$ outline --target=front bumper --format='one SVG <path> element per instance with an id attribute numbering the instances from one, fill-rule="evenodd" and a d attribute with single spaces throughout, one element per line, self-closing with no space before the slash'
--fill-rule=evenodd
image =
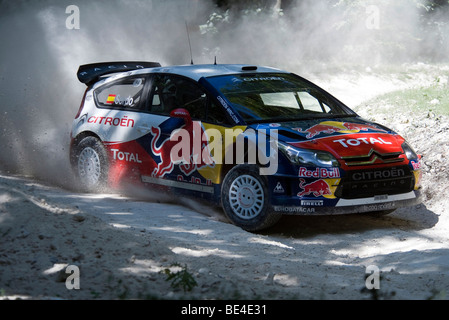
<path id="1" fill-rule="evenodd" d="M 349 214 L 394 210 L 403 207 L 408 207 L 420 204 L 421 202 L 421 194 L 420 190 L 416 190 L 402 194 L 379 196 L 355 199 L 335 199 L 331 203 L 325 200 L 315 199 L 289 199 L 292 201 L 287 201 L 284 198 L 281 204 L 278 203 L 272 204 L 273 211 L 279 213 L 287 215 L 326 215 Z"/>

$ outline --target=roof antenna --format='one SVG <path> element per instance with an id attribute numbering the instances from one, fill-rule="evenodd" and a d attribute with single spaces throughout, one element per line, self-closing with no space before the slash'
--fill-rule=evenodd
<path id="1" fill-rule="evenodd" d="M 217 62 L 216 57 L 215 55 L 214 61 L 214 65 L 217 65 Z"/>
<path id="2" fill-rule="evenodd" d="M 188 36 L 188 40 L 190 52 L 191 60 L 191 65 L 195 64 L 193 63 L 193 59 L 191 45 L 189 33 L 187 22 L 188 21 L 185 21 L 187 36 Z"/>

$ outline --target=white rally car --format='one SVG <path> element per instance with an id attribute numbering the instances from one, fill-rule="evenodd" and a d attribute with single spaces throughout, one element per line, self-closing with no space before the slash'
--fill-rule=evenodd
<path id="1" fill-rule="evenodd" d="M 132 183 L 209 200 L 221 206 L 229 219 L 238 226 L 251 231 L 261 230 L 275 224 L 282 214 L 328 214 L 373 212 L 388 213 L 399 207 L 420 203 L 421 159 L 400 135 L 382 125 L 365 120 L 327 92 L 303 78 L 289 72 L 271 68 L 246 65 L 193 65 L 164 67 L 152 62 L 108 62 L 79 66 L 78 77 L 87 87 L 78 112 L 73 122 L 70 151 L 73 168 L 82 186 L 89 191 L 98 191 L 102 186 L 114 187 Z"/>

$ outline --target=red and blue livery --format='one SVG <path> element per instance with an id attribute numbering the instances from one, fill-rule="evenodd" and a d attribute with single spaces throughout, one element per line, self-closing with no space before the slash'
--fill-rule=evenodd
<path id="1" fill-rule="evenodd" d="M 80 66 L 77 78 L 87 86 L 81 105 L 72 125 L 70 155 L 75 174 L 84 190 L 93 192 L 105 187 L 119 187 L 130 183 L 205 199 L 221 206 L 231 222 L 248 231 L 258 231 L 274 225 L 283 214 L 294 214 L 308 215 L 376 212 L 380 214 L 389 213 L 400 207 L 413 205 L 420 202 L 421 158 L 401 136 L 385 126 L 365 120 L 329 93 L 307 80 L 293 73 L 273 68 L 247 65 L 194 65 L 162 67 L 159 63 L 131 61 L 97 63 Z"/>

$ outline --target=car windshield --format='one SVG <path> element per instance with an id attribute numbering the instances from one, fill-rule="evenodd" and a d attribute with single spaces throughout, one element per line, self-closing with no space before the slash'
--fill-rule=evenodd
<path id="1" fill-rule="evenodd" d="M 293 74 L 283 73 L 261 73 L 257 74 L 252 74 L 217 76 L 207 78 L 208 81 L 225 96 L 246 123 L 270 121 L 284 121 L 308 119 L 328 117 L 348 116 L 355 115 L 351 110 L 344 106 L 324 91 L 305 80 Z"/>

